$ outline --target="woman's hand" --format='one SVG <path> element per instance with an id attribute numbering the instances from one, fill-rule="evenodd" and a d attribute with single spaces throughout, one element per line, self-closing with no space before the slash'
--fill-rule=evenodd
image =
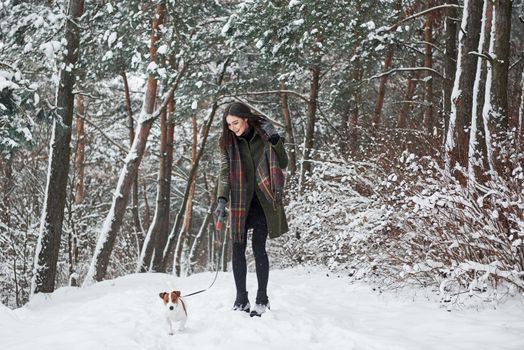
<path id="1" fill-rule="evenodd" d="M 261 118 L 260 121 L 260 126 L 262 130 L 266 133 L 269 138 L 270 138 L 273 136 L 278 135 L 278 133 L 272 123 L 266 118 Z"/>

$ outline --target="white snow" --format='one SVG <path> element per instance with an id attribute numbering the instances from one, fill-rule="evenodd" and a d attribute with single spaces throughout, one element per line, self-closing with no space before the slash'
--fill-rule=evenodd
<path id="1" fill-rule="evenodd" d="M 235 18 L 235 16 L 230 16 L 228 20 L 221 30 L 221 35 L 225 36 L 231 27 L 231 26 L 234 22 Z"/>
<path id="2" fill-rule="evenodd" d="M 292 22 L 291 23 L 292 26 L 300 26 L 305 23 L 304 19 L 300 18 L 302 19 L 295 20 Z"/>
<path id="3" fill-rule="evenodd" d="M 102 62 L 103 61 L 111 60 L 113 57 L 114 56 L 112 50 L 108 50 L 104 55 L 102 58 Z"/>
<path id="4" fill-rule="evenodd" d="M 12 81 L 5 79 L 1 74 L 0 77 L 0 91 L 4 90 L 5 89 L 17 89 L 20 87 L 15 83 L 12 82 Z"/>
<path id="5" fill-rule="evenodd" d="M 109 36 L 107 40 L 108 44 L 108 47 L 111 47 L 114 42 L 115 42 L 117 38 L 117 34 L 116 32 L 112 32 Z"/>
<path id="6" fill-rule="evenodd" d="M 48 59 L 54 59 L 55 55 L 55 53 L 59 51 L 61 49 L 61 45 L 60 41 L 53 40 L 40 45 L 40 50 L 45 54 Z"/>
<path id="7" fill-rule="evenodd" d="M 163 313 L 163 304 L 158 294 L 163 291 L 180 290 L 183 295 L 206 288 L 214 278 L 214 273 L 203 273 L 180 279 L 166 274 L 134 274 L 83 288 L 64 287 L 47 296 L 37 294 L 23 308 L 12 310 L 0 306 L 0 337 L 3 349 L 18 350 L 61 350 L 124 349 L 128 350 L 205 349 L 249 350 L 268 349 L 362 349 L 414 349 L 524 349 L 523 299 L 512 299 L 496 307 L 489 305 L 480 308 L 448 312 L 421 291 L 417 292 L 377 293 L 368 285 L 332 275 L 327 270 L 319 269 L 294 268 L 285 270 L 271 270 L 270 275 L 269 295 L 272 309 L 260 318 L 250 318 L 248 314 L 230 310 L 235 296 L 232 272 L 219 273 L 216 283 L 208 291 L 186 298 L 189 318 L 186 329 L 170 337 Z M 248 287 L 252 302 L 256 291 L 256 277 L 254 273 L 248 273 Z"/>
<path id="8" fill-rule="evenodd" d="M 297 5 L 298 5 L 302 3 L 298 0 L 291 0 L 288 5 L 288 8 L 291 8 Z"/>
<path id="9" fill-rule="evenodd" d="M 155 62 L 150 62 L 146 70 L 149 73 L 154 73 L 158 68 L 158 64 Z"/>
<path id="10" fill-rule="evenodd" d="M 165 55 L 168 51 L 168 46 L 165 44 L 163 44 L 158 48 L 157 53 L 160 54 Z"/>
<path id="11" fill-rule="evenodd" d="M 484 103 L 482 112 L 484 129 L 485 135 L 485 140 L 486 150 L 490 171 L 495 172 L 495 165 L 493 157 L 494 149 L 493 151 L 491 131 L 489 125 L 489 121 L 493 116 L 492 95 L 491 91 L 492 87 L 493 73 L 493 68 L 491 63 L 487 60 L 487 69 L 485 85 L 485 90 Z M 495 49 L 494 50 L 495 40 L 495 27 L 492 23 L 491 30 L 489 48 L 489 55 L 493 57 Z M 493 7 L 492 18 L 496 18 L 496 7 Z"/>

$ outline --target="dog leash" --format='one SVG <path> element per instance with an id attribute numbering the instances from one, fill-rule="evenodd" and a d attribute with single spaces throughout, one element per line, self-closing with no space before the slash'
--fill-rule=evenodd
<path id="1" fill-rule="evenodd" d="M 210 289 L 214 284 L 217 278 L 220 264 L 223 258 L 224 252 L 224 248 L 225 238 L 222 238 L 222 241 L 220 245 L 221 253 L 220 252 L 220 257 L 217 261 L 216 266 L 216 270 L 213 281 L 212 282 L 207 288 L 188 294 L 181 296 L 183 297 L 187 297 L 202 293 Z M 215 229 L 216 234 L 217 233 L 218 237 L 220 237 L 222 233 L 222 229 L 225 218 L 226 217 L 219 217 L 216 224 Z"/>

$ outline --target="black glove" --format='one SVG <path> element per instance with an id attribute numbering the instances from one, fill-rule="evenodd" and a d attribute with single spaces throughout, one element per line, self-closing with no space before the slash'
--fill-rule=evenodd
<path id="1" fill-rule="evenodd" d="M 227 217 L 227 213 L 226 204 L 227 202 L 225 198 L 221 197 L 219 197 L 217 202 L 217 206 L 215 210 L 215 216 L 216 214 L 218 220 L 225 221 L 225 220 Z"/>
<path id="2" fill-rule="evenodd" d="M 274 136 L 278 136 L 278 133 L 272 123 L 266 118 L 261 118 L 260 121 L 260 126 L 263 131 L 267 134 L 268 138 L 274 138 Z"/>

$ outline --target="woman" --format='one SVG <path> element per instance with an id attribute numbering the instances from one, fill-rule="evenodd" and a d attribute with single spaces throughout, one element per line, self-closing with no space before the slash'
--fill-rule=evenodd
<path id="1" fill-rule="evenodd" d="M 220 140 L 221 163 L 216 214 L 220 217 L 226 216 L 226 203 L 230 201 L 232 244 L 232 262 L 236 291 L 236 298 L 232 309 L 249 312 L 251 316 L 261 316 L 269 307 L 267 292 L 269 269 L 269 262 L 265 247 L 267 237 L 274 238 L 288 231 L 287 223 L 282 202 L 284 179 L 282 169 L 287 166 L 288 161 L 282 140 L 271 123 L 264 117 L 253 114 L 245 104 L 234 102 L 227 107 L 223 116 L 223 128 Z M 246 287 L 247 266 L 245 252 L 247 244 L 247 229 L 253 229 L 252 238 L 252 245 L 255 261 L 258 286 L 255 305 L 251 312 Z"/>

